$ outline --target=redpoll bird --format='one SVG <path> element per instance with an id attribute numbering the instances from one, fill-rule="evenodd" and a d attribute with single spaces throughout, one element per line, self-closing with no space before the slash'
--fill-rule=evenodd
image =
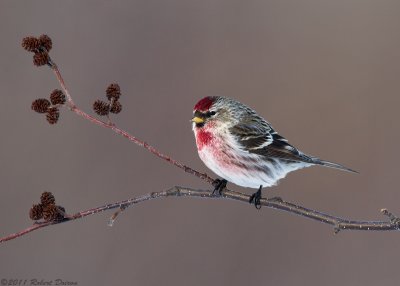
<path id="1" fill-rule="evenodd" d="M 273 186 L 289 172 L 315 165 L 325 166 L 351 172 L 356 172 L 342 165 L 322 160 L 303 153 L 293 146 L 289 144 L 287 140 L 276 132 L 269 123 L 250 108 L 232 99 L 218 96 L 210 96 L 200 100 L 194 107 L 193 127 L 199 156 L 206 166 L 223 179 L 214 181 L 215 191 L 220 192 L 225 188 L 228 181 L 240 186 L 259 189 L 250 198 L 249 202 L 255 204 L 256 208 L 260 208 L 261 188 Z"/>

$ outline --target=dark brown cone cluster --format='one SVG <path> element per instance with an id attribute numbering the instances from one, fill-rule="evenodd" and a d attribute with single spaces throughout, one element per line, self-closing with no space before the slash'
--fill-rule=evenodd
<path id="1" fill-rule="evenodd" d="M 93 105 L 93 109 L 97 114 L 101 116 L 105 116 L 109 114 L 110 112 L 116 114 L 120 113 L 122 109 L 122 104 L 118 101 L 121 95 L 121 93 L 120 86 L 116 83 L 112 83 L 107 87 L 106 92 L 106 96 L 109 102 L 107 102 L 100 100 L 96 100 Z"/>
<path id="2" fill-rule="evenodd" d="M 44 98 L 40 98 L 33 101 L 31 106 L 32 110 L 33 110 L 38 113 L 46 113 L 48 110 L 51 104 L 50 105 L 50 101 Z"/>
<path id="3" fill-rule="evenodd" d="M 48 35 L 42 34 L 39 38 L 39 42 L 41 47 L 43 47 L 48 53 L 52 48 L 52 41 L 50 37 Z"/>
<path id="4" fill-rule="evenodd" d="M 60 113 L 58 108 L 56 107 L 50 107 L 47 112 L 46 117 L 46 119 L 50 125 L 51 123 L 52 125 L 57 123 L 59 119 Z"/>
<path id="5" fill-rule="evenodd" d="M 121 112 L 122 108 L 122 106 L 120 102 L 118 101 L 114 101 L 111 106 L 110 111 L 112 113 L 117 114 Z"/>
<path id="6" fill-rule="evenodd" d="M 52 48 L 52 42 L 51 38 L 47 35 L 39 35 L 39 38 L 31 36 L 23 38 L 22 43 L 22 47 L 26 50 L 34 53 L 33 58 L 34 65 L 38 66 L 47 65 L 45 64 L 51 65 L 51 60 L 48 53 Z M 58 122 L 59 118 L 59 114 L 58 105 L 64 104 L 66 100 L 64 93 L 60 90 L 54 90 L 50 96 L 50 101 L 46 99 L 36 99 L 32 104 L 31 108 L 35 111 L 39 113 L 46 113 L 46 119 L 50 124 L 54 124 Z"/>
<path id="7" fill-rule="evenodd" d="M 43 208 L 41 204 L 34 204 L 30 210 L 29 215 L 29 217 L 33 220 L 39 220 L 43 218 Z"/>
<path id="8" fill-rule="evenodd" d="M 109 85 L 106 90 L 106 95 L 109 101 L 111 101 L 111 99 L 118 100 L 121 94 L 120 86 L 116 83 L 113 83 Z"/>
<path id="9" fill-rule="evenodd" d="M 53 105 L 64 104 L 66 101 L 66 97 L 64 93 L 60 90 L 59 89 L 54 89 L 50 95 L 50 100 Z"/>
<path id="10" fill-rule="evenodd" d="M 40 198 L 41 205 L 46 206 L 51 204 L 55 204 L 55 199 L 54 195 L 50 192 L 43 192 Z"/>
<path id="11" fill-rule="evenodd" d="M 33 62 L 35 66 L 41 66 L 46 65 L 49 61 L 49 56 L 47 52 L 38 52 L 34 54 L 33 58 Z"/>
<path id="12" fill-rule="evenodd" d="M 109 113 L 110 108 L 109 103 L 105 102 L 101 100 L 96 100 L 93 105 L 93 109 L 98 115 L 103 116 L 108 115 Z"/>
<path id="13" fill-rule="evenodd" d="M 22 46 L 26 51 L 33 52 L 37 52 L 40 46 L 40 42 L 39 39 L 35 37 L 30 36 L 28 37 L 24 37 L 22 41 Z"/>
<path id="14" fill-rule="evenodd" d="M 53 204 L 46 206 L 43 210 L 43 219 L 46 221 L 58 221 L 63 219 L 65 214 L 65 209 L 61 207 L 54 204 Z"/>
<path id="15" fill-rule="evenodd" d="M 50 65 L 50 58 L 48 52 L 51 50 L 52 46 L 52 41 L 50 37 L 46 35 L 42 35 L 38 38 L 34 37 L 31 36 L 23 38 L 22 43 L 22 47 L 26 50 L 34 53 L 33 60 L 34 65 L 37 66 L 42 66 L 48 64 Z"/>
<path id="16" fill-rule="evenodd" d="M 29 215 L 32 220 L 39 220 L 43 218 L 46 221 L 58 221 L 64 219 L 65 215 L 65 210 L 66 209 L 61 206 L 57 206 L 55 203 L 55 199 L 52 193 L 50 192 L 43 192 L 40 199 L 41 203 L 39 204 L 34 204 L 30 210 Z"/>
<path id="17" fill-rule="evenodd" d="M 46 113 L 46 120 L 47 120 L 49 124 L 55 124 L 59 121 L 60 112 L 58 107 L 66 102 L 66 97 L 64 93 L 60 90 L 56 89 L 51 93 L 50 97 L 50 101 L 47 99 L 42 98 L 34 100 L 31 107 L 31 109 L 39 113 Z"/>

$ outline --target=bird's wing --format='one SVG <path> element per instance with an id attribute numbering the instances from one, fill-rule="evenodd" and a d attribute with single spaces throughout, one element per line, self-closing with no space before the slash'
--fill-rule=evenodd
<path id="1" fill-rule="evenodd" d="M 245 120 L 230 128 L 231 135 L 234 135 L 237 141 L 242 148 L 250 153 L 256 154 L 270 158 L 273 158 L 291 161 L 312 163 L 312 158 L 304 154 L 288 143 L 286 139 L 278 134 L 266 121 L 260 118 L 256 120 Z"/>
<path id="2" fill-rule="evenodd" d="M 241 147 L 242 147 L 246 150 L 254 150 L 262 148 L 267 146 L 273 143 L 273 139 L 272 135 L 273 129 L 267 124 L 262 124 L 250 121 L 243 121 L 230 128 L 231 134 L 235 136 Z"/>

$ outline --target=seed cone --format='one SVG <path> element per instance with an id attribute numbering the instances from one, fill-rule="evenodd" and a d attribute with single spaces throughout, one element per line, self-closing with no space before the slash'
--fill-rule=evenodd
<path id="1" fill-rule="evenodd" d="M 45 206 L 52 204 L 55 204 L 55 199 L 54 195 L 50 192 L 43 192 L 41 195 L 41 196 L 40 200 L 42 205 Z"/>
<path id="2" fill-rule="evenodd" d="M 38 99 L 37 99 L 32 102 L 31 109 L 35 111 L 35 112 L 42 113 L 46 113 L 48 110 L 51 104 L 50 105 L 50 101 L 44 98 L 40 98 Z"/>
<path id="3" fill-rule="evenodd" d="M 106 95 L 109 101 L 110 100 L 113 98 L 116 100 L 118 100 L 121 94 L 120 86 L 116 83 L 113 83 L 109 85 L 106 90 Z"/>
<path id="4" fill-rule="evenodd" d="M 43 218 L 43 208 L 41 204 L 34 204 L 30 210 L 29 213 L 29 217 L 33 220 L 41 220 L 39 219 Z"/>
<path id="5" fill-rule="evenodd" d="M 24 37 L 21 44 L 24 49 L 30 52 L 35 52 L 39 49 L 40 45 L 40 40 L 35 37 L 30 36 L 28 37 Z"/>
<path id="6" fill-rule="evenodd" d="M 52 46 L 52 42 L 51 38 L 47 35 L 44 35 L 44 34 L 39 37 L 40 46 L 41 46 L 49 52 L 51 50 Z"/>
<path id="7" fill-rule="evenodd" d="M 58 122 L 60 113 L 57 107 L 50 107 L 47 112 L 46 116 L 46 120 L 47 120 L 49 124 L 56 124 Z"/>
<path id="8" fill-rule="evenodd" d="M 109 113 L 110 108 L 109 104 L 101 100 L 96 100 L 93 105 L 93 109 L 98 115 L 103 116 L 108 115 Z"/>
<path id="9" fill-rule="evenodd" d="M 49 56 L 47 52 L 36 52 L 33 57 L 33 62 L 35 66 L 41 66 L 45 65 L 49 63 Z"/>
<path id="10" fill-rule="evenodd" d="M 64 217 L 65 213 L 65 209 L 61 207 L 60 209 L 60 207 L 53 204 L 51 204 L 43 208 L 43 217 L 45 221 L 55 221 L 62 220 Z"/>
<path id="11" fill-rule="evenodd" d="M 117 114 L 121 112 L 122 108 L 122 106 L 120 102 L 118 101 L 114 101 L 112 105 L 111 104 L 110 112 L 113 113 Z"/>
<path id="12" fill-rule="evenodd" d="M 53 90 L 50 96 L 50 100 L 53 105 L 62 104 L 64 104 L 66 102 L 66 98 L 64 93 L 60 90 L 58 89 L 54 89 L 56 90 Z"/>

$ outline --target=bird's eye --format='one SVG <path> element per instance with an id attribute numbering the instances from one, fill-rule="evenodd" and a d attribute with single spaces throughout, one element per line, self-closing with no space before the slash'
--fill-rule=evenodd
<path id="1" fill-rule="evenodd" d="M 212 116 L 216 114 L 216 112 L 214 111 L 210 111 L 206 114 L 209 116 Z"/>

